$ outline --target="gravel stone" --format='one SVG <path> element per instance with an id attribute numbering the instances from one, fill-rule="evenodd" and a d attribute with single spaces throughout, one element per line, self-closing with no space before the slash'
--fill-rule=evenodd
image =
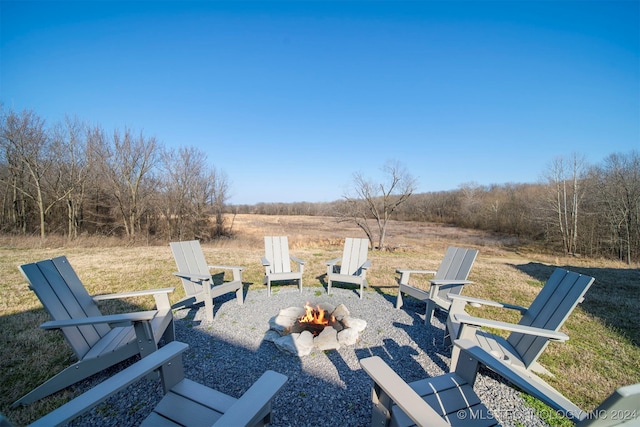
<path id="1" fill-rule="evenodd" d="M 238 398 L 259 378 L 264 371 L 270 369 L 288 376 L 288 381 L 276 396 L 273 403 L 272 426 L 369 426 L 371 416 L 371 380 L 360 367 L 358 359 L 378 355 L 407 382 L 448 373 L 451 351 L 443 343 L 445 317 L 440 313 L 435 314 L 432 325 L 424 324 L 424 304 L 407 297 L 402 309 L 394 309 L 395 298 L 368 289 L 361 300 L 354 289 L 333 287 L 331 296 L 316 288 L 303 288 L 302 295 L 296 287 L 276 286 L 269 297 L 265 289 L 247 291 L 244 305 L 237 305 L 233 294 L 215 299 L 214 322 L 206 322 L 202 305 L 176 311 L 176 338 L 191 347 L 183 354 L 186 377 Z M 313 350 L 309 355 L 298 357 L 279 350 L 269 337 L 270 323 L 280 310 L 307 303 L 313 304 L 345 305 L 351 316 L 365 320 L 367 325 L 354 345 L 326 351 Z M 142 380 L 117 394 L 71 424 L 79 426 L 137 426 L 163 396 L 159 381 Z M 524 425 L 546 426 L 523 401 L 519 394 L 492 372 L 481 370 L 474 388 L 493 416 L 504 426 Z M 136 360 L 130 360 L 73 386 L 77 392 L 84 391 Z"/>

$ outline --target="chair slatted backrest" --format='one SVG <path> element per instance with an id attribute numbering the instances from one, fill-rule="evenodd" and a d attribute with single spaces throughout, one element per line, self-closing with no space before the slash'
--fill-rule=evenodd
<path id="1" fill-rule="evenodd" d="M 368 254 L 368 247 L 369 243 L 368 239 L 362 238 L 346 238 L 344 246 L 343 255 L 340 268 L 340 274 L 349 275 L 360 275 L 362 265 L 366 262 Z"/>
<path id="2" fill-rule="evenodd" d="M 21 265 L 20 269 L 28 281 L 31 287 L 53 320 L 83 319 L 87 317 L 102 316 L 95 302 L 88 293 L 65 256 L 57 257 L 57 258 Z M 62 328 L 63 334 L 79 360 L 92 348 L 94 344 L 111 330 L 110 326 L 102 324 Z"/>
<path id="3" fill-rule="evenodd" d="M 288 236 L 264 236 L 265 248 L 265 257 L 271 264 L 271 272 L 276 273 L 286 273 L 291 272 L 291 265 L 288 242 Z"/>
<path id="4" fill-rule="evenodd" d="M 552 274 L 519 322 L 520 325 L 531 326 L 558 331 L 573 310 L 582 300 L 585 294 L 594 281 L 594 277 L 586 276 L 559 268 L 556 268 Z M 508 339 L 522 358 L 525 364 L 528 365 L 537 359 L 548 343 L 548 338 L 540 337 L 518 333 L 511 333 Z"/>
<path id="5" fill-rule="evenodd" d="M 199 240 L 190 240 L 192 241 L 171 242 L 170 246 L 179 272 L 201 274 L 205 275 L 210 274 L 209 268 L 200 244 Z M 187 279 L 181 278 L 181 281 L 187 296 L 195 295 L 202 291 L 201 285 Z"/>
<path id="6" fill-rule="evenodd" d="M 434 280 L 467 280 L 468 276 L 478 254 L 478 250 L 465 248 L 449 247 L 446 252 L 444 257 L 434 277 Z M 457 284 L 452 286 L 441 286 L 438 292 L 438 296 L 444 300 L 448 300 L 447 294 L 450 293 L 460 294 L 465 284 Z"/>

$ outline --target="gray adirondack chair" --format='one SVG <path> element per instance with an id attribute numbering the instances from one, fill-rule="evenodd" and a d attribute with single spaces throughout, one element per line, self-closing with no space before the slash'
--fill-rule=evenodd
<path id="1" fill-rule="evenodd" d="M 330 294 L 333 281 L 334 282 L 354 284 L 360 286 L 360 297 L 362 300 L 364 288 L 369 286 L 366 277 L 367 269 L 372 265 L 368 257 L 369 240 L 364 238 L 346 238 L 345 240 L 342 257 L 333 259 L 326 262 L 327 270 L 327 280 L 328 284 L 327 293 Z"/>
<path id="2" fill-rule="evenodd" d="M 407 383 L 378 356 L 361 359 L 360 363 L 363 369 L 373 380 L 372 393 L 372 426 L 393 426 L 397 427 L 420 426 L 487 426 L 498 425 L 498 421 L 473 390 L 479 366 L 484 365 L 497 372 L 519 389 L 540 400 L 580 426 L 606 427 L 623 424 L 626 420 L 638 422 L 640 415 L 640 383 L 619 388 L 591 413 L 584 411 L 556 390 L 543 381 L 533 382 L 521 371 L 503 363 L 470 340 L 455 340 L 454 345 L 461 353 L 461 363 L 457 364 L 455 371 L 439 376 Z"/>
<path id="3" fill-rule="evenodd" d="M 174 341 L 151 355 L 133 364 L 33 423 L 32 427 L 44 427 L 65 425 L 121 390 L 153 372 L 159 370 L 165 395 L 146 419 L 142 422 L 141 426 L 177 425 L 210 426 L 262 426 L 270 424 L 273 398 L 287 380 L 286 376 L 273 371 L 267 371 L 238 399 L 185 378 L 181 354 L 189 348 L 187 344 Z"/>
<path id="4" fill-rule="evenodd" d="M 78 361 L 62 371 L 15 402 L 13 406 L 31 403 L 67 387 L 105 369 L 136 355 L 147 356 L 158 349 L 158 343 L 162 340 L 168 342 L 175 339 L 173 318 L 168 295 L 174 288 L 156 289 L 90 297 L 65 255 L 56 258 L 23 265 L 19 267 L 29 284 L 53 320 L 44 323 L 39 327 L 49 330 L 60 330 L 75 354 Z M 103 316 L 95 302 L 118 298 L 143 296 L 154 295 L 157 310 Z"/>
<path id="5" fill-rule="evenodd" d="M 213 322 L 214 298 L 232 292 L 236 292 L 237 303 L 242 305 L 244 300 L 242 274 L 244 267 L 221 265 L 208 265 L 198 239 L 190 241 L 171 242 L 170 246 L 179 272 L 172 273 L 180 278 L 185 292 L 185 297 L 173 305 L 173 308 L 185 307 L 204 302 L 206 319 Z M 211 271 L 211 270 L 232 270 L 233 280 L 219 284 L 214 284 Z"/>
<path id="6" fill-rule="evenodd" d="M 528 308 L 458 295 L 448 295 L 453 300 L 447 321 L 447 328 L 450 338 L 471 339 L 496 357 L 518 369 L 551 375 L 549 371 L 536 361 L 551 340 L 561 342 L 568 340 L 568 336 L 559 330 L 575 307 L 583 300 L 585 294 L 596 279 L 557 267 L 537 296 Z M 470 316 L 464 310 L 466 303 L 478 306 L 484 305 L 518 310 L 523 315 L 518 325 Z M 493 328 L 511 332 L 507 339 L 480 329 L 484 327 Z M 460 353 L 453 347 L 451 365 L 454 370 Z"/>
<path id="7" fill-rule="evenodd" d="M 474 282 L 467 280 L 479 250 L 465 248 L 449 247 L 437 271 L 427 270 L 419 270 L 397 269 L 396 273 L 401 274 L 398 281 L 399 287 L 396 302 L 396 308 L 401 308 L 403 304 L 403 294 L 406 294 L 426 303 L 425 323 L 430 323 L 436 308 L 445 311 L 449 310 L 451 302 L 447 294 L 461 294 L 464 285 Z M 433 274 L 434 276 L 430 281 L 430 287 L 428 292 L 413 286 L 409 284 L 410 274 Z"/>
<path id="8" fill-rule="evenodd" d="M 271 286 L 272 282 L 284 282 L 297 281 L 300 293 L 302 290 L 302 278 L 304 271 L 305 261 L 290 255 L 287 236 L 264 236 L 265 252 L 265 256 L 260 259 L 265 270 L 263 284 L 267 284 L 268 295 L 271 296 Z M 292 262 L 297 265 L 296 269 L 292 269 Z"/>

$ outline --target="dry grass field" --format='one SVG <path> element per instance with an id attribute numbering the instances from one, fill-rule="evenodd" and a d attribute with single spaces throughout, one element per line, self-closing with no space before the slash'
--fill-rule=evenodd
<path id="1" fill-rule="evenodd" d="M 640 269 L 611 261 L 543 255 L 517 245 L 516 240 L 471 230 L 463 230 L 440 225 L 403 222 L 394 222 L 389 225 L 387 242 L 394 250 L 370 253 L 372 266 L 368 274 L 370 292 L 397 293 L 395 268 L 436 269 L 447 247 L 453 245 L 477 248 L 480 253 L 469 278 L 477 283 L 465 288 L 465 294 L 528 306 L 556 265 L 597 278 L 583 302 L 572 314 L 562 330 L 571 337 L 565 344 L 551 343 L 539 361 L 556 375 L 548 381 L 584 409 L 592 409 L 618 386 L 640 382 L 640 337 L 638 309 L 640 305 Z M 183 294 L 179 281 L 172 275 L 175 265 L 167 242 L 156 242 L 148 245 L 126 246 L 119 240 L 90 238 L 67 244 L 54 238 L 43 247 L 37 239 L 1 237 L 0 242 L 0 263 L 4 277 L 0 285 L 0 327 L 2 331 L 0 351 L 0 412 L 18 425 L 25 425 L 71 398 L 71 391 L 63 391 L 26 407 L 10 409 L 12 402 L 72 362 L 73 357 L 60 333 L 40 330 L 37 325 L 50 319 L 37 298 L 28 288 L 17 267 L 21 264 L 65 254 L 91 294 L 175 286 L 171 299 L 176 302 Z M 262 287 L 263 235 L 289 235 L 291 254 L 306 260 L 304 287 L 322 286 L 326 260 L 340 256 L 344 237 L 365 237 L 354 224 L 336 222 L 333 218 L 243 215 L 232 218 L 235 238 L 202 245 L 209 263 L 246 266 L 243 277 L 249 291 Z M 482 309 L 482 315 L 509 321 L 516 320 L 515 314 Z M 126 302 L 150 309 L 152 301 L 144 298 Z M 105 305 L 103 310 L 110 313 L 127 307 L 123 305 Z"/>

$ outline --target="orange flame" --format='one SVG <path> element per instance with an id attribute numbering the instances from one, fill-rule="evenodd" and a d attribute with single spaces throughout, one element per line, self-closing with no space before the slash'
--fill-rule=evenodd
<path id="1" fill-rule="evenodd" d="M 336 322 L 332 315 L 330 320 L 326 318 L 326 311 L 318 306 L 314 309 L 308 302 L 304 307 L 306 312 L 301 318 L 300 316 L 299 322 L 304 323 L 311 323 L 323 325 L 327 325 L 331 322 Z"/>

